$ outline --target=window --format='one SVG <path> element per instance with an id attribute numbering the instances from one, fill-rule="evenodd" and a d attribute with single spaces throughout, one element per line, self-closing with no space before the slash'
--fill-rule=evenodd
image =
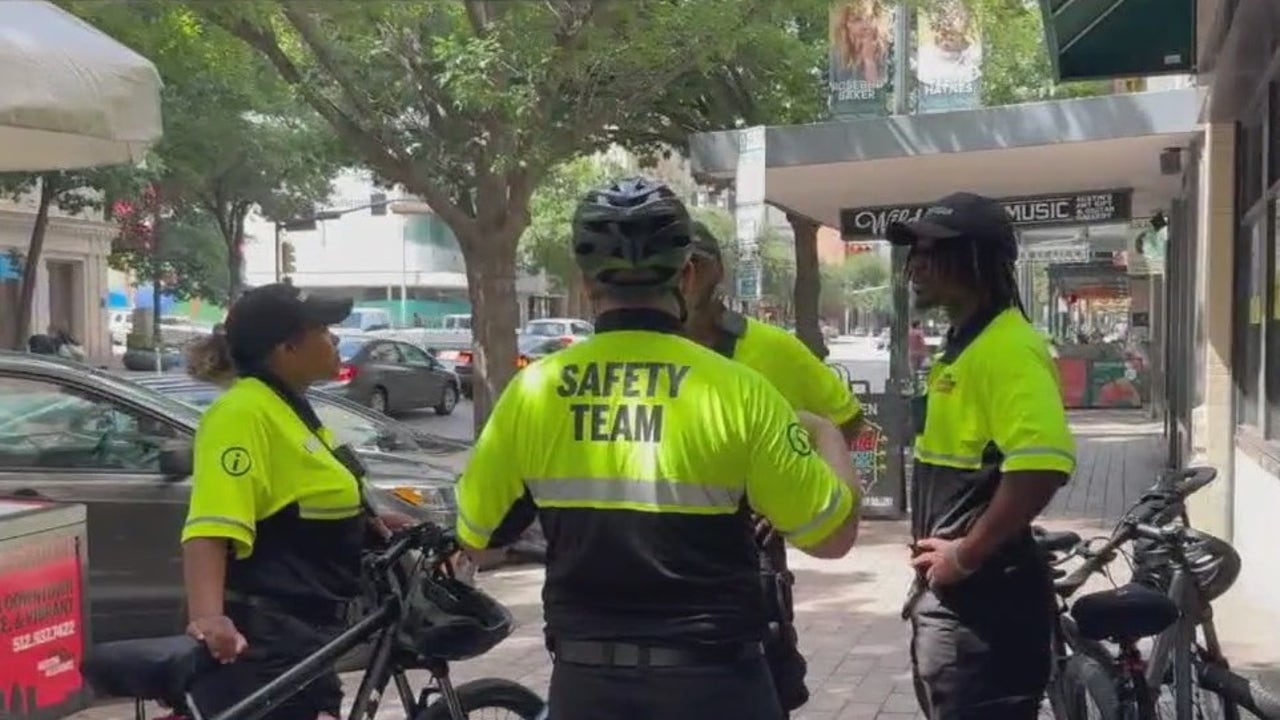
<path id="1" fill-rule="evenodd" d="M 593 329 L 591 325 L 584 322 L 579 321 L 573 323 L 574 331 L 574 335 L 587 336 L 593 334 Z"/>
<path id="2" fill-rule="evenodd" d="M 431 366 L 435 363 L 426 352 L 415 346 L 403 343 L 398 345 L 399 350 L 402 357 L 405 362 L 410 364 Z"/>
<path id="3" fill-rule="evenodd" d="M 374 344 L 370 349 L 367 356 L 367 362 L 375 362 L 397 364 L 401 363 L 401 356 L 394 344 L 384 342 Z"/>
<path id="4" fill-rule="evenodd" d="M 1237 286 L 1241 291 L 1235 298 L 1244 312 L 1236 312 L 1237 332 L 1235 370 L 1237 389 L 1237 423 L 1261 427 L 1260 409 L 1262 357 L 1266 291 L 1265 287 L 1267 260 L 1264 254 L 1267 243 L 1267 223 L 1265 219 L 1258 219 L 1243 231 L 1237 258 Z"/>
<path id="5" fill-rule="evenodd" d="M 57 470 L 115 472 L 158 473 L 160 450 L 173 441 L 185 437 L 181 430 L 165 422 L 71 388 L 40 380 L 0 377 L 0 470 Z"/>

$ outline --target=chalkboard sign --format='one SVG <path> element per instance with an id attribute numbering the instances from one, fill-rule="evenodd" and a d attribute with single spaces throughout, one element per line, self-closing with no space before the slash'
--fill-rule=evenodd
<path id="1" fill-rule="evenodd" d="M 850 461 L 867 488 L 862 503 L 864 517 L 883 519 L 897 519 L 901 517 L 905 506 L 905 478 L 900 441 L 895 442 L 894 433 L 901 433 L 905 428 L 902 399 L 882 392 L 873 393 L 868 382 L 852 379 L 846 367 L 831 363 L 831 368 L 849 387 L 861 403 L 864 420 L 862 431 L 849 442 Z"/>

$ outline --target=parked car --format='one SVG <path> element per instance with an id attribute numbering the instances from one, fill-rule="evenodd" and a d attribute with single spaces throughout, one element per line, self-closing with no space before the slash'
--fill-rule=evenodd
<path id="1" fill-rule="evenodd" d="M 392 326 L 391 314 L 386 310 L 381 308 L 357 307 L 336 327 L 341 330 L 358 332 L 384 330 Z"/>
<path id="2" fill-rule="evenodd" d="M 579 338 L 587 337 L 594 334 L 594 326 L 585 320 L 570 318 L 541 318 L 527 322 L 521 331 L 520 335 L 550 337 L 569 336 Z"/>
<path id="3" fill-rule="evenodd" d="M 521 369 L 537 359 L 569 345 L 581 338 L 571 336 L 519 335 L 517 339 L 517 369 Z M 453 371 L 458 378 L 463 396 L 469 399 L 473 397 L 474 356 L 472 351 L 460 351 L 453 361 Z"/>
<path id="4" fill-rule="evenodd" d="M 348 398 L 380 412 L 386 413 L 430 407 L 439 415 L 450 415 L 455 408 L 461 393 L 461 382 L 456 374 L 423 349 L 409 343 L 383 338 L 339 335 L 338 349 L 342 362 L 337 378 L 320 388 Z"/>
<path id="5" fill-rule="evenodd" d="M 179 541 L 189 501 L 193 437 L 202 412 L 198 408 L 119 376 L 62 359 L 0 351 L 0 496 L 79 503 L 87 507 L 90 609 L 93 642 L 182 633 L 185 609 Z M 454 476 L 425 463 L 421 456 L 357 450 L 369 473 L 369 500 L 375 507 L 448 524 L 455 522 Z"/>

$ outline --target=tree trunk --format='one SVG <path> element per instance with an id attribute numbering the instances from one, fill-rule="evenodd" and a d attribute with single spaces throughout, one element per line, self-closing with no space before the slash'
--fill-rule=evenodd
<path id="1" fill-rule="evenodd" d="M 231 233 L 226 237 L 228 252 L 227 256 L 228 268 L 228 306 L 239 296 L 244 284 L 242 276 L 246 213 L 234 207 L 230 213 L 229 224 L 228 228 Z"/>
<path id="2" fill-rule="evenodd" d="M 474 237 L 459 236 L 459 244 L 464 256 L 470 301 L 472 306 L 474 415 L 475 434 L 479 435 L 497 397 L 515 373 L 517 353 L 516 336 L 519 319 L 519 309 L 516 294 L 516 251 L 520 232 L 508 229 L 476 227 Z"/>
<path id="3" fill-rule="evenodd" d="M 49 221 L 49 213 L 59 188 L 45 175 L 40 182 L 40 194 L 38 207 L 30 237 L 29 246 L 24 261 L 13 349 L 21 350 L 25 349 L 28 337 L 32 334 L 32 315 L 36 285 Z M 62 328 L 69 332 L 71 328 Z"/>
<path id="4" fill-rule="evenodd" d="M 816 222 L 788 212 L 787 218 L 792 227 L 795 238 L 795 281 L 793 297 L 797 336 L 820 358 L 826 358 L 827 352 L 819 321 L 819 301 L 821 290 L 821 276 L 817 248 L 817 235 L 819 226 Z"/>

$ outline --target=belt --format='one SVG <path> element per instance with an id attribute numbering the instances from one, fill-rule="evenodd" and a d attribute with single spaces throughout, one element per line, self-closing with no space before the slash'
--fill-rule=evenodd
<path id="1" fill-rule="evenodd" d="M 660 668 L 729 665 L 747 659 L 764 656 L 761 643 L 735 643 L 702 647 L 678 648 L 652 647 L 624 643 L 585 641 L 556 641 L 551 644 L 554 661 L 590 666 L 642 668 L 647 666 Z"/>
<path id="2" fill-rule="evenodd" d="M 262 595 L 242 593 L 229 589 L 224 591 L 225 602 L 267 612 L 287 615 L 313 621 L 347 623 L 353 603 L 348 601 L 341 601 L 319 598 L 293 598 L 287 599 Z"/>

